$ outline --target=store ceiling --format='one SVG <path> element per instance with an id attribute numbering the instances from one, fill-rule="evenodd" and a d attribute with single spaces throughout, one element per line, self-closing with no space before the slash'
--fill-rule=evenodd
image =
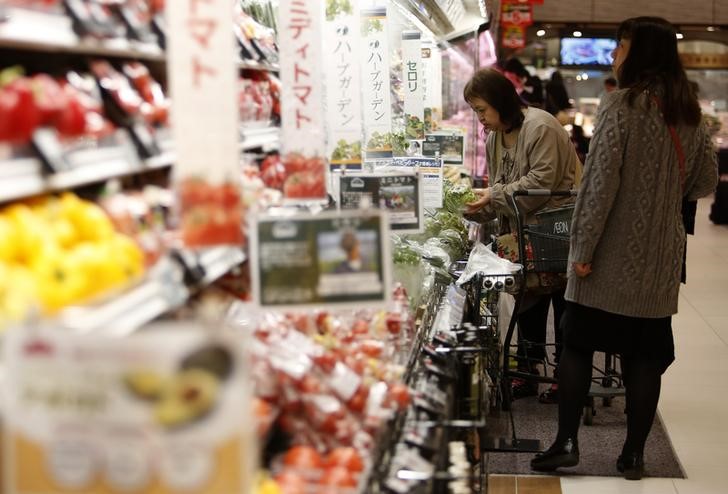
<path id="1" fill-rule="evenodd" d="M 634 16 L 646 15 L 663 17 L 676 24 L 688 24 L 713 25 L 728 24 L 728 2 L 724 0 L 617 0 L 544 0 L 543 5 L 534 5 L 534 17 L 537 22 L 615 23 Z"/>

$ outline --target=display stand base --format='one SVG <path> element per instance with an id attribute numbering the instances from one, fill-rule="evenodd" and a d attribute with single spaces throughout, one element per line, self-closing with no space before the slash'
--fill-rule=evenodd
<path id="1" fill-rule="evenodd" d="M 495 437 L 485 436 L 481 442 L 481 451 L 486 452 L 506 452 L 529 453 L 537 453 L 542 451 L 542 445 L 540 440 L 536 439 L 516 439 L 504 437 Z"/>

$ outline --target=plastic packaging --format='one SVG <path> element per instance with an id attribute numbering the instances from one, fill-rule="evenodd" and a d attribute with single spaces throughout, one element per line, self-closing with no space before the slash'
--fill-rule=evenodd
<path id="1" fill-rule="evenodd" d="M 461 286 L 469 281 L 477 274 L 492 275 L 500 277 L 505 276 L 514 275 L 518 273 L 522 270 L 522 266 L 499 257 L 487 246 L 480 243 L 476 243 L 470 254 L 468 262 L 462 274 L 455 284 Z"/>

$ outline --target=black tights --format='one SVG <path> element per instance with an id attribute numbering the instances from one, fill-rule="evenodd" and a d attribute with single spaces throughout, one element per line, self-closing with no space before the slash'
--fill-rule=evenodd
<path id="1" fill-rule="evenodd" d="M 556 293 L 541 296 L 535 304 L 518 316 L 518 356 L 540 361 L 546 358 L 544 346 L 546 342 L 547 325 L 549 309 L 552 304 L 554 308 L 555 348 L 555 362 L 559 363 L 562 345 L 562 333 L 560 329 L 560 322 L 565 309 L 564 290 Z M 524 358 L 520 364 L 526 370 L 529 366 Z M 526 340 L 535 345 L 527 347 L 522 340 Z"/>
<path id="2" fill-rule="evenodd" d="M 622 454 L 633 453 L 642 454 L 650 430 L 655 416 L 660 393 L 662 368 L 658 362 L 651 360 L 644 360 L 622 357 L 622 371 L 626 392 L 627 416 L 627 435 Z M 585 404 L 591 381 L 593 352 L 581 350 L 567 346 L 563 351 L 560 359 L 559 386 L 559 411 L 557 445 L 569 438 L 577 438 L 582 410 Z"/>

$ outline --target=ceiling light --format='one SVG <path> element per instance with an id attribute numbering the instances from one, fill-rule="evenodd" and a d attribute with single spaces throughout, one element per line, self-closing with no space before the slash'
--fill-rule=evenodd
<path id="1" fill-rule="evenodd" d="M 682 40 L 684 37 L 684 35 L 683 34 L 678 32 L 677 34 L 676 32 L 676 37 L 678 40 Z"/>
<path id="2" fill-rule="evenodd" d="M 713 26 L 709 26 L 705 29 L 707 29 L 707 31 L 712 32 L 717 31 L 717 28 Z"/>
<path id="3" fill-rule="evenodd" d="M 589 78 L 588 74 L 587 73 L 583 73 L 585 74 L 582 74 L 582 79 L 584 80 L 588 80 Z"/>
<path id="4" fill-rule="evenodd" d="M 546 32 L 544 29 L 541 29 L 537 31 L 536 34 L 538 37 L 541 37 L 545 36 Z"/>
<path id="5" fill-rule="evenodd" d="M 577 81 L 581 81 L 582 80 L 582 76 L 581 75 L 577 75 L 576 78 Z"/>
<path id="6" fill-rule="evenodd" d="M 580 37 L 582 36 L 582 32 L 577 30 L 573 32 L 573 37 Z"/>

